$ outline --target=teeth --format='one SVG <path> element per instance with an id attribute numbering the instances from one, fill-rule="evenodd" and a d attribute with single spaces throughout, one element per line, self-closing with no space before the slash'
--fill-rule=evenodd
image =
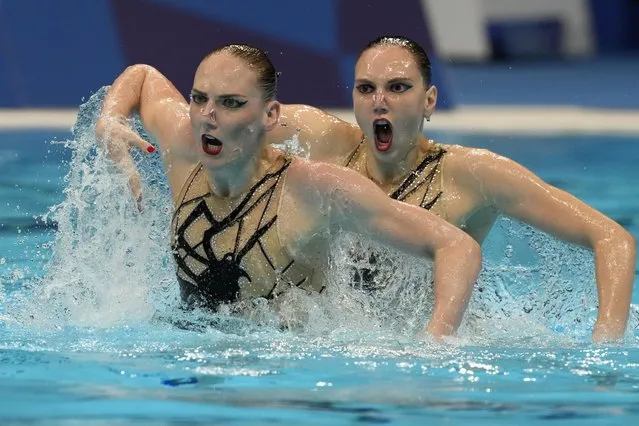
<path id="1" fill-rule="evenodd" d="M 202 137 L 203 142 L 214 145 L 221 145 L 221 141 L 214 137 L 206 134 L 203 134 Z"/>
<path id="2" fill-rule="evenodd" d="M 383 120 L 379 120 L 375 122 L 375 125 L 388 125 L 390 124 L 387 120 L 381 119 Z"/>

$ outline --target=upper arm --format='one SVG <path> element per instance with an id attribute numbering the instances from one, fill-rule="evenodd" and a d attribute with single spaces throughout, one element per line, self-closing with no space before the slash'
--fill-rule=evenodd
<path id="1" fill-rule="evenodd" d="M 109 117 L 129 117 L 136 109 L 139 113 L 142 123 L 147 133 L 157 141 L 163 149 L 174 148 L 172 145 L 189 142 L 185 141 L 181 133 L 188 120 L 188 105 L 184 98 L 170 81 L 156 69 L 148 65 L 138 64 L 129 67 L 114 81 L 104 102 L 101 115 Z"/>
<path id="2" fill-rule="evenodd" d="M 153 67 L 146 65 L 134 65 L 126 69 L 112 84 L 102 106 L 101 117 L 96 127 L 96 132 L 109 128 L 109 121 L 116 120 L 116 125 L 109 131 L 120 131 L 123 138 L 138 137 L 137 133 L 127 134 L 130 129 L 129 124 L 118 122 L 123 118 L 129 118 L 134 111 L 139 112 L 143 126 L 148 135 L 158 143 L 170 184 L 174 195 L 178 193 L 184 180 L 192 166 L 195 153 L 188 111 L 188 105 L 183 97 L 169 80 Z"/>
<path id="3" fill-rule="evenodd" d="M 511 160 L 486 151 L 476 151 L 466 158 L 466 181 L 471 183 L 475 192 L 482 192 L 486 202 L 493 205 L 499 212 L 524 222 L 567 241 L 586 246 L 593 247 L 595 241 L 618 229 L 618 225 L 612 220 L 572 195 L 545 182 L 526 168 Z"/>
<path id="4" fill-rule="evenodd" d="M 361 140 L 362 133 L 357 125 L 344 121 L 320 109 L 306 105 L 282 105 L 279 125 L 268 133 L 268 143 L 279 143 L 297 137 L 300 143 L 305 149 L 311 159 L 335 162 L 344 157 L 354 149 Z"/>
<path id="5" fill-rule="evenodd" d="M 146 80 L 141 93 L 140 110 L 140 115 L 145 127 L 150 134 L 157 139 L 166 138 L 171 139 L 177 137 L 179 141 L 181 135 L 175 135 L 176 130 L 180 128 L 175 124 L 180 123 L 188 122 L 189 118 L 188 105 L 183 96 L 165 76 L 155 69 L 151 68 L 146 76 Z"/>

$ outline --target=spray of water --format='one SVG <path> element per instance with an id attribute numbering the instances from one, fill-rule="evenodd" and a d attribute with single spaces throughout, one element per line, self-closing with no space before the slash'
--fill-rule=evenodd
<path id="1" fill-rule="evenodd" d="M 491 236 L 484 244 L 484 265 L 470 302 L 468 312 L 458 334 L 461 341 L 487 345 L 519 342 L 525 344 L 534 341 L 543 345 L 553 342 L 565 344 L 568 339 L 588 340 L 597 314 L 597 298 L 593 254 L 589 250 L 562 242 L 529 226 L 508 218 L 500 218 L 496 224 Z M 329 293 L 342 309 L 339 320 L 357 324 L 362 318 L 344 318 L 345 313 L 362 315 L 373 330 L 385 328 L 405 336 L 413 335 L 423 327 L 430 316 L 433 299 L 431 286 L 430 265 L 392 252 L 370 242 L 345 236 L 332 249 L 332 257 Z M 280 147 L 293 154 L 300 152 L 299 141 L 293 139 Z M 630 318 L 629 333 L 639 324 L 638 311 L 634 308 Z M 323 323 L 316 318 L 314 325 Z"/>
<path id="2" fill-rule="evenodd" d="M 179 309 L 178 290 L 169 242 L 169 231 L 172 209 L 170 193 L 159 155 L 140 155 L 133 149 L 132 154 L 142 179 L 145 210 L 138 212 L 126 178 L 97 146 L 94 131 L 102 100 L 108 88 L 103 88 L 82 105 L 70 140 L 64 144 L 72 153 L 63 202 L 51 208 L 44 220 L 57 223 L 51 259 L 46 266 L 42 277 L 25 284 L 22 294 L 15 296 L 4 312 L 19 322 L 34 326 L 66 325 L 98 327 L 153 323 L 159 318 L 170 319 L 172 326 L 202 332 L 212 328 L 225 333 L 244 335 L 268 330 L 277 334 L 282 327 L 293 330 L 289 337 L 301 335 L 313 339 L 337 338 L 341 341 L 355 341 L 363 337 L 368 341 L 409 342 L 427 323 L 432 305 L 430 265 L 349 235 L 343 235 L 333 246 L 325 275 L 327 290 L 316 296 L 293 290 L 273 301 L 257 300 L 213 314 L 198 311 L 186 312 Z M 512 343 L 518 340 L 547 342 L 553 331 L 570 329 L 575 337 L 586 337 L 596 314 L 596 299 L 591 253 L 571 247 L 509 220 L 498 222 L 496 240 L 486 244 L 487 260 L 459 335 L 459 342 L 477 344 Z M 283 148 L 303 154 L 297 140 L 283 143 Z M 144 137 L 139 120 L 131 122 Z M 242 318 L 232 317 L 231 312 L 242 311 Z M 528 253 L 520 259 L 520 252 Z"/>
<path id="3" fill-rule="evenodd" d="M 103 88 L 81 106 L 73 131 L 73 139 L 65 142 L 65 147 L 73 152 L 65 180 L 64 201 L 50 209 L 43 219 L 57 223 L 51 259 L 45 268 L 43 277 L 24 286 L 30 292 L 24 295 L 14 314 L 21 320 L 45 326 L 70 324 L 100 327 L 147 320 L 154 314 L 157 305 L 175 298 L 175 281 L 169 260 L 167 230 L 171 215 L 171 202 L 159 157 L 141 156 L 133 150 L 132 154 L 143 178 L 146 207 L 143 213 L 138 212 L 125 176 L 112 163 L 97 144 L 94 131 L 102 100 L 107 90 Z"/>

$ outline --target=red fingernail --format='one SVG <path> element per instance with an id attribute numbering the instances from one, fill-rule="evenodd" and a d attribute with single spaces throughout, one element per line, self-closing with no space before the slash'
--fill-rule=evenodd
<path id="1" fill-rule="evenodd" d="M 149 153 L 153 153 L 155 151 L 155 147 L 153 146 L 149 146 L 148 145 L 147 150 Z"/>

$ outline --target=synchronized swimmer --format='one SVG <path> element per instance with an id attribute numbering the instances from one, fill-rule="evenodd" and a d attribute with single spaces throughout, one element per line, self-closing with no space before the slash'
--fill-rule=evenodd
<path id="1" fill-rule="evenodd" d="M 281 107 L 276 98 L 276 71 L 264 52 L 248 45 L 227 45 L 215 50 L 205 57 L 197 68 L 189 104 L 162 74 L 148 66 L 138 65 L 127 68 L 114 82 L 105 99 L 96 131 L 113 159 L 129 173 L 134 191 L 140 188 L 128 149 L 132 144 L 150 153 L 154 149 L 126 124 L 126 118 L 137 109 L 145 129 L 158 143 L 164 160 L 175 206 L 172 224 L 172 246 L 182 298 L 187 307 L 199 306 L 215 310 L 220 305 L 261 297 L 271 300 L 274 308 L 292 287 L 319 293 L 324 287 L 322 273 L 326 266 L 328 246 L 341 231 L 353 232 L 409 254 L 434 261 L 434 304 L 431 317 L 422 333 L 440 336 L 453 334 L 460 325 L 481 266 L 481 248 L 469 235 L 429 211 L 390 198 L 370 180 L 348 168 L 296 158 L 268 145 L 267 134 L 277 127 Z"/>

